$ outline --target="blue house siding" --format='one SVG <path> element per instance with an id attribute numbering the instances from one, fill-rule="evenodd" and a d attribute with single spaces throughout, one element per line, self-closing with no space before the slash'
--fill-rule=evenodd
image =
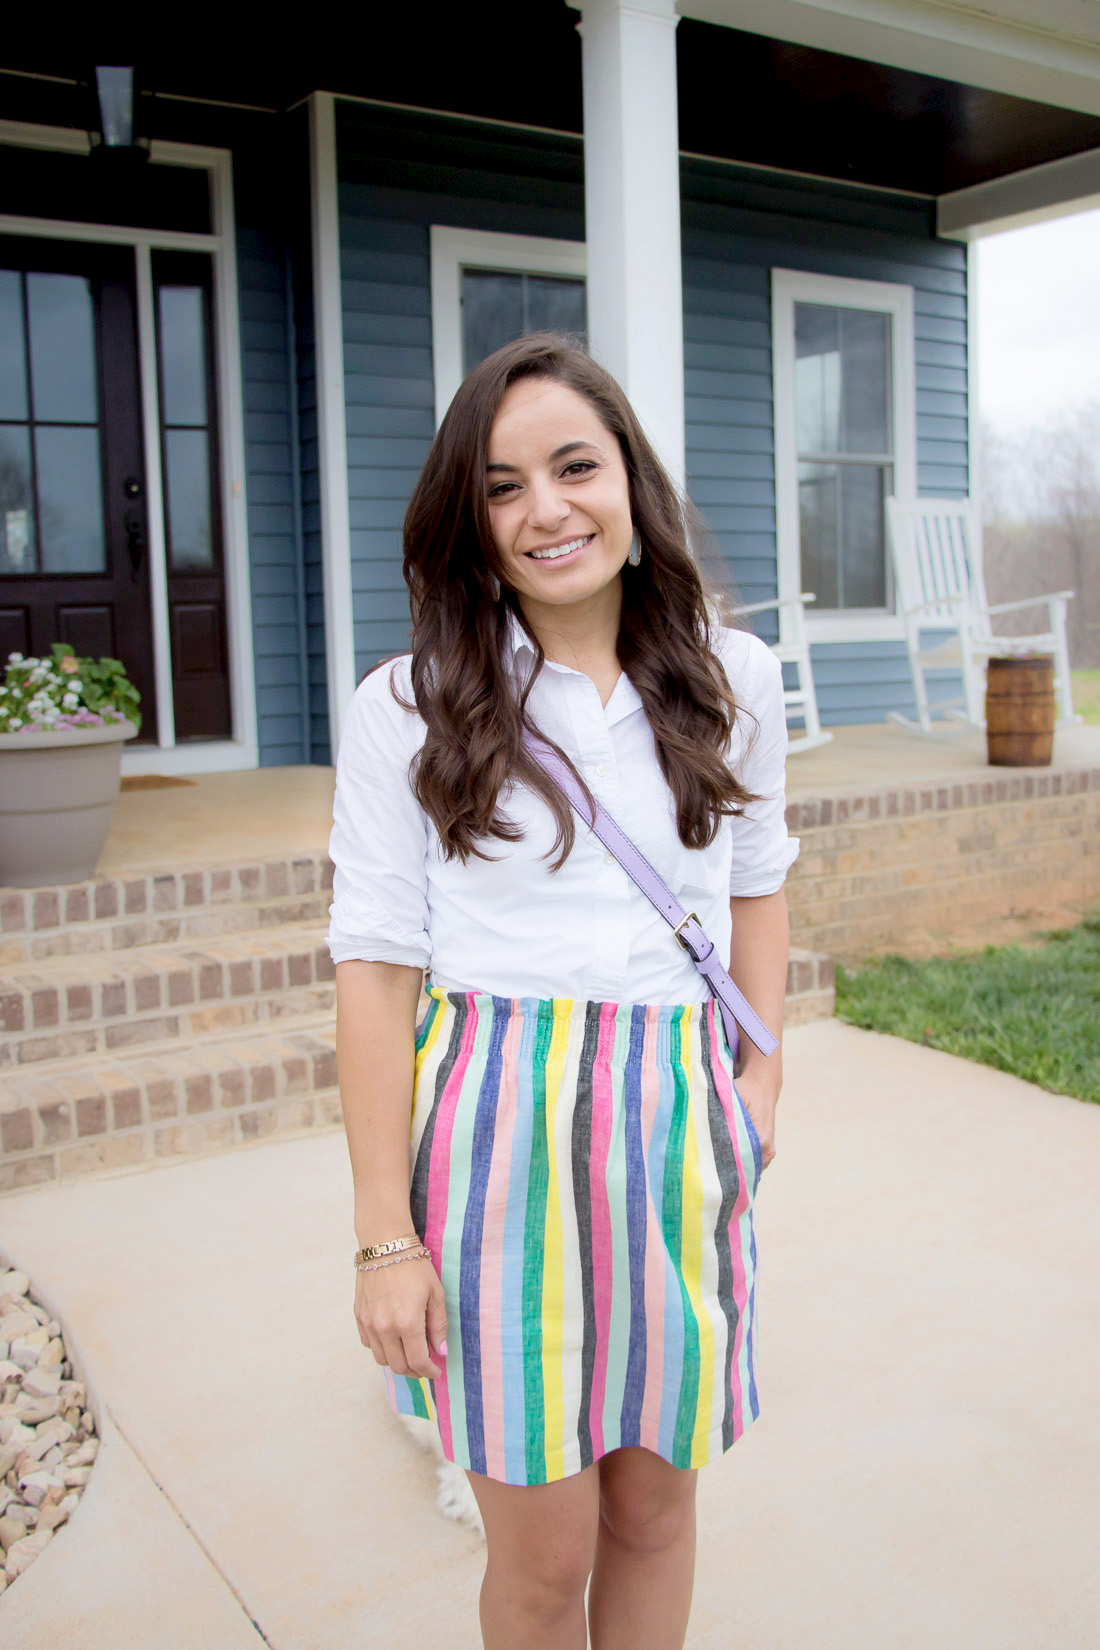
<path id="1" fill-rule="evenodd" d="M 409 646 L 408 596 L 401 574 L 401 528 L 407 505 L 434 434 L 434 389 L 431 330 L 430 229 L 431 224 L 583 240 L 582 148 L 578 141 L 425 116 L 409 116 L 338 103 L 339 196 L 354 627 L 357 673 Z"/>
<path id="2" fill-rule="evenodd" d="M 299 537 L 292 478 L 295 464 L 289 361 L 284 249 L 280 237 L 238 225 L 237 245 L 242 355 L 253 642 L 260 765 L 291 764 L 309 760 L 303 746 L 303 663 L 300 641 Z"/>
<path id="3" fill-rule="evenodd" d="M 918 200 L 689 160 L 682 165 L 685 362 L 688 487 L 745 602 L 773 599 L 777 592 L 770 288 L 773 267 L 911 285 L 914 291 L 918 486 L 922 493 L 964 497 L 968 488 L 966 250 L 934 237 L 930 203 Z M 828 724 L 878 720 L 890 708 L 914 712 L 908 661 L 902 642 L 819 644 L 812 651 L 821 718 Z M 760 622 L 759 633 L 773 640 L 778 627 Z"/>
<path id="4" fill-rule="evenodd" d="M 774 597 L 777 588 L 770 298 L 770 270 L 776 266 L 912 285 L 916 312 L 918 483 L 923 492 L 965 494 L 967 487 L 966 269 L 963 249 L 934 239 L 929 203 L 687 160 L 683 166 L 684 316 L 688 476 L 690 492 L 713 532 L 716 547 L 746 602 Z M 407 603 L 401 573 L 401 522 L 433 433 L 429 227 L 432 223 L 582 239 L 583 187 L 579 146 L 571 140 L 485 129 L 466 123 L 338 104 L 341 242 L 354 628 L 358 672 L 408 645 Z M 912 709 L 911 685 L 902 643 L 822 645 L 813 654 L 825 722 L 875 720 L 889 708 Z"/>

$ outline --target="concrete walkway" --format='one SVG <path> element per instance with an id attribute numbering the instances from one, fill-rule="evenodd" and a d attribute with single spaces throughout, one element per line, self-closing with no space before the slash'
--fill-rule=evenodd
<path id="1" fill-rule="evenodd" d="M 912 1045 L 823 1021 L 790 1032 L 779 1157 L 760 1194 L 762 1419 L 733 1450 L 700 1473 L 700 1541 L 690 1650 L 1088 1650 L 1100 1643 L 1096 1524 L 1100 1478 L 1100 1110 Z M 379 1374 L 351 1322 L 350 1175 L 338 1130 L 5 1198 L 0 1208 L 4 1255 L 25 1269 L 70 1336 L 104 1418 L 104 1450 L 72 1523 L 0 1601 L 0 1641 L 22 1650 L 246 1650 L 397 1650 L 410 1644 L 476 1650 L 481 1543 L 434 1510 L 434 1465 L 390 1418 Z"/>

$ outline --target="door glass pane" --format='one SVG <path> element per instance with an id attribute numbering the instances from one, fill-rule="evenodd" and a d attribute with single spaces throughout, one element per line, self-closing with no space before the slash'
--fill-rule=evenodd
<path id="1" fill-rule="evenodd" d="M 25 575 L 36 570 L 36 554 L 31 477 L 29 432 L 25 426 L 0 426 L 0 573 Z"/>
<path id="2" fill-rule="evenodd" d="M 0 419 L 25 420 L 28 415 L 26 389 L 25 356 L 25 341 L 23 317 L 22 281 L 19 271 L 0 270 Z"/>
<path id="3" fill-rule="evenodd" d="M 94 312 L 90 282 L 83 276 L 47 273 L 29 273 L 27 279 L 34 414 L 36 420 L 93 423 L 98 420 L 98 404 Z"/>
<path id="4" fill-rule="evenodd" d="M 884 608 L 887 604 L 884 532 L 884 499 L 893 479 L 890 465 L 822 464 L 799 464 L 800 539 L 803 588 L 814 591 L 819 609 Z"/>
<path id="5" fill-rule="evenodd" d="M 41 570 L 53 573 L 103 573 L 106 569 L 99 431 L 95 427 L 38 427 L 34 434 L 41 522 Z"/>
<path id="6" fill-rule="evenodd" d="M 881 312 L 798 304 L 795 308 L 797 430 L 799 455 L 860 454 L 888 455 L 892 450 L 890 410 L 891 317 Z"/>
<path id="7" fill-rule="evenodd" d="M 462 298 L 464 345 L 464 372 L 469 372 L 495 350 L 523 333 L 523 276 L 464 269 L 462 277 Z"/>
<path id="8" fill-rule="evenodd" d="M 165 432 L 166 473 L 170 561 L 174 572 L 210 569 L 214 564 L 210 515 L 210 485 L 208 435 L 205 430 L 173 429 Z"/>
<path id="9" fill-rule="evenodd" d="M 163 401 L 162 416 L 165 424 L 201 426 L 207 423 L 206 354 L 204 296 L 200 287 L 162 286 L 159 290 L 159 329 L 163 382 Z"/>

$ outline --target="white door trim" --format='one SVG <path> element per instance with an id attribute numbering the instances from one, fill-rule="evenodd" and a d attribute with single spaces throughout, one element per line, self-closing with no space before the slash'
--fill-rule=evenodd
<path id="1" fill-rule="evenodd" d="M 432 225 L 430 229 L 432 337 L 436 425 L 437 429 L 463 378 L 461 299 L 461 275 L 464 268 L 501 270 L 527 274 L 586 278 L 587 258 L 585 243 L 560 239 Z"/>
<path id="2" fill-rule="evenodd" d="M 131 246 L 135 251 L 140 369 L 143 395 L 143 436 L 147 491 L 154 671 L 158 698 L 157 747 L 123 752 L 123 772 L 201 772 L 258 766 L 258 733 L 252 636 L 239 307 L 233 203 L 232 156 L 229 150 L 154 141 L 150 158 L 154 163 L 198 167 L 210 173 L 213 234 L 168 231 L 0 214 L 0 234 Z M 150 253 L 154 250 L 202 251 L 213 254 L 215 345 L 218 375 L 220 447 L 232 725 L 233 739 L 176 746 L 172 712 L 163 503 Z M 0 143 L 87 153 L 87 134 L 0 120 Z"/>
<path id="3" fill-rule="evenodd" d="M 781 601 L 797 596 L 806 585 L 801 571 L 795 383 L 794 307 L 797 302 L 884 311 L 892 315 L 894 452 L 894 493 L 901 498 L 916 495 L 916 445 L 915 354 L 912 288 L 904 285 L 819 275 L 798 270 L 772 269 L 772 327 L 778 594 Z M 903 623 L 895 614 L 882 610 L 843 610 L 819 612 L 807 611 L 804 626 L 811 642 L 854 642 L 904 639 Z M 784 609 L 780 608 L 781 640 L 789 640 L 782 628 Z"/>
<path id="4" fill-rule="evenodd" d="M 356 689 L 353 592 L 351 573 L 350 514 L 347 449 L 337 157 L 334 93 L 316 92 L 309 96 L 309 118 L 313 301 L 320 488 L 323 592 L 330 759 L 335 764 L 345 714 Z"/>

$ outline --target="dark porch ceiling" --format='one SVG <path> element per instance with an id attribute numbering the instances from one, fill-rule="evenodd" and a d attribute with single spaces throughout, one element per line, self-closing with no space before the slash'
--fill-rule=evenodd
<path id="1" fill-rule="evenodd" d="M 139 115 L 149 134 L 164 130 L 156 99 L 184 97 L 282 112 L 315 89 L 577 133 L 582 131 L 581 54 L 575 14 L 560 0 L 483 0 L 476 10 L 436 7 L 428 24 L 422 11 L 374 8 L 332 24 L 323 15 L 303 39 L 273 28 L 210 43 L 223 32 L 189 12 L 187 29 L 151 39 L 142 27 L 119 29 L 106 22 L 82 29 L 15 23 L 0 49 L 0 76 L 0 114 L 10 118 L 86 126 L 96 121 L 90 81 L 94 62 L 133 62 L 142 98 Z M 688 152 L 933 196 L 1100 146 L 1100 118 L 685 18 L 677 29 L 681 148 Z"/>

